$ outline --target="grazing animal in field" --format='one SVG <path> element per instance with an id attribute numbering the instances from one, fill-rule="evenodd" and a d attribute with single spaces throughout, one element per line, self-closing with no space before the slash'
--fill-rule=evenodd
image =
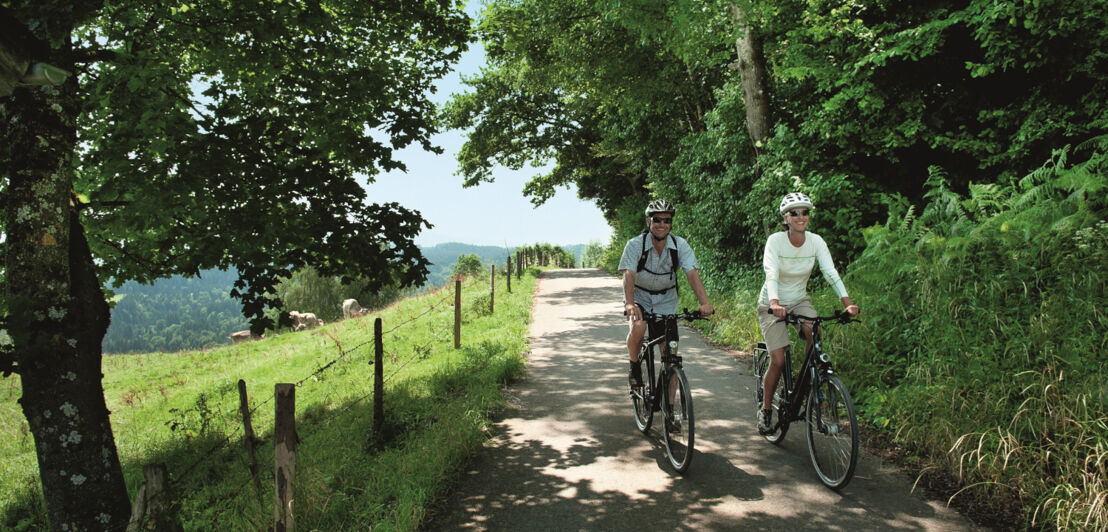
<path id="1" fill-rule="evenodd" d="M 317 317 L 314 313 L 302 313 L 295 311 L 289 312 L 292 320 L 292 331 L 296 332 L 307 329 L 310 329 L 324 325 L 324 322 Z"/>
<path id="2" fill-rule="evenodd" d="M 366 315 L 370 311 L 361 307 L 357 300 L 351 298 L 343 301 L 342 306 L 344 319 L 359 317 Z"/>
<path id="3" fill-rule="evenodd" d="M 252 335 L 249 330 L 244 330 L 242 331 L 235 332 L 228 336 L 230 337 L 232 344 L 237 344 L 242 343 L 253 340 L 256 340 L 264 338 L 264 334 L 259 336 Z"/>

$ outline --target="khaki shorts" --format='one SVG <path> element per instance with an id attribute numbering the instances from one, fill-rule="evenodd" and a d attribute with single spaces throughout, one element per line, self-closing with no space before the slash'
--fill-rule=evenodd
<path id="1" fill-rule="evenodd" d="M 787 327 L 784 321 L 778 321 L 777 317 L 769 312 L 769 305 L 758 305 L 757 310 L 758 319 L 768 351 L 790 346 Z M 814 317 L 818 315 L 811 302 L 810 298 L 806 297 L 793 304 L 785 307 L 788 312 L 809 317 Z"/>

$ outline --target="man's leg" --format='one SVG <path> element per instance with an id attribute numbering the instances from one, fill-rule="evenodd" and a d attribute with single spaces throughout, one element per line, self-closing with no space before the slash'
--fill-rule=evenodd
<path id="1" fill-rule="evenodd" d="M 638 359 L 639 352 L 641 348 L 643 337 L 647 327 L 646 321 L 629 318 L 629 331 L 627 339 L 627 345 L 629 353 L 630 366 L 629 381 L 632 387 L 642 387 L 641 366 Z"/>

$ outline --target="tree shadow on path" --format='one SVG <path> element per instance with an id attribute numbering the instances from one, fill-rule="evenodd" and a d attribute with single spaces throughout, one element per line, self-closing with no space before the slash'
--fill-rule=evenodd
<path id="1" fill-rule="evenodd" d="M 823 487 L 810 468 L 802 425 L 797 425 L 781 446 L 773 446 L 754 433 L 752 381 L 745 364 L 726 351 L 708 345 L 693 329 L 682 329 L 680 349 L 691 384 L 696 418 L 696 449 L 690 469 L 684 477 L 670 469 L 658 430 L 643 434 L 635 427 L 627 391 L 626 323 L 621 314 L 622 289 L 619 280 L 597 270 L 546 271 L 536 297 L 528 377 L 509 392 L 511 408 L 505 413 L 491 442 L 462 473 L 449 498 L 424 526 L 426 530 L 460 529 L 495 530 L 767 529 L 772 530 L 825 529 L 962 530 L 971 528 L 965 520 L 936 504 L 929 504 L 910 494 L 910 484 L 869 459 L 861 461 L 855 481 L 839 493 Z"/>

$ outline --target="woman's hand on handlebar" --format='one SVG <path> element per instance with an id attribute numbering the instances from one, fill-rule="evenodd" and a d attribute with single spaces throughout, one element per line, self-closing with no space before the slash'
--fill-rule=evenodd
<path id="1" fill-rule="evenodd" d="M 859 315 L 860 309 L 856 304 L 851 304 L 846 306 L 844 310 L 848 314 L 852 317 Z"/>
<path id="2" fill-rule="evenodd" d="M 779 319 L 785 319 L 787 312 L 786 308 L 778 304 L 770 302 L 770 311 L 773 315 Z"/>

